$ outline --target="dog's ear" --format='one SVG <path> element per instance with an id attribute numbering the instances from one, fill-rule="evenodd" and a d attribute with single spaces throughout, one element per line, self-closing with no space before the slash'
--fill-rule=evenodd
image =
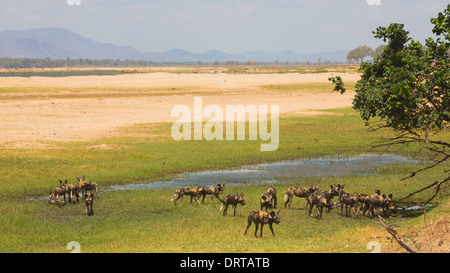
<path id="1" fill-rule="evenodd" d="M 394 195 L 390 194 L 388 196 L 391 200 L 393 196 Z"/>
<path id="2" fill-rule="evenodd" d="M 67 184 L 68 180 L 67 178 L 64 182 L 64 184 Z"/>

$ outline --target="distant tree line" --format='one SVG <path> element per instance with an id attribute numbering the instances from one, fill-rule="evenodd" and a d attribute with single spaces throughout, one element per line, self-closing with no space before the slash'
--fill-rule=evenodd
<path id="1" fill-rule="evenodd" d="M 96 59 L 73 59 L 69 58 L 65 59 L 36 58 L 14 58 L 4 57 L 0 59 L 0 68 L 6 69 L 25 68 L 48 68 L 71 67 L 112 67 L 135 66 L 153 66 L 158 64 L 152 61 L 130 60 L 125 60 L 103 59 L 100 60 Z"/>
<path id="2" fill-rule="evenodd" d="M 181 62 L 160 62 L 140 60 L 99 59 L 85 59 L 81 58 L 77 59 L 73 59 L 69 58 L 65 59 L 35 58 L 16 58 L 2 57 L 0 60 L 0 68 L 3 69 L 39 68 L 49 68 L 72 67 L 137 67 L 160 66 L 191 66 L 214 65 L 225 65 L 229 66 L 238 65 L 315 65 L 342 64 L 342 62 L 332 62 L 328 60 L 322 61 L 320 57 L 316 62 L 312 62 L 308 61 L 304 62 L 297 61 L 293 62 L 286 61 L 282 62 L 275 60 L 271 62 L 247 61 L 203 61 Z"/>

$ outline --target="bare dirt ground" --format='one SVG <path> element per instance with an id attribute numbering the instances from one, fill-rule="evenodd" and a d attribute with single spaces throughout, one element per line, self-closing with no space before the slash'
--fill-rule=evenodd
<path id="1" fill-rule="evenodd" d="M 225 105 L 279 105 L 280 113 L 316 114 L 320 112 L 310 110 L 327 109 L 351 106 L 352 92 L 341 95 L 335 92 L 289 92 L 264 90 L 259 86 L 268 85 L 313 83 L 327 83 L 331 73 L 311 74 L 186 74 L 164 73 L 146 73 L 144 74 L 128 74 L 113 76 L 85 76 L 52 78 L 48 77 L 35 77 L 25 78 L 13 77 L 0 79 L 0 88 L 13 90 L 23 88 L 27 89 L 27 96 L 34 87 L 38 92 L 31 97 L 22 97 L 22 92 L 0 92 L 0 144 L 8 143 L 9 146 L 20 146 L 41 141 L 71 141 L 90 140 L 115 135 L 116 128 L 140 123 L 173 122 L 177 119 L 170 116 L 171 109 L 178 104 L 184 104 L 193 109 L 194 96 L 202 96 L 204 106 L 215 103 L 225 109 Z M 137 93 L 127 96 L 126 92 L 117 96 L 112 93 L 108 95 L 108 89 L 136 90 L 145 88 L 152 89 L 167 90 L 166 94 Z M 46 96 L 60 90 L 74 89 L 84 90 L 74 96 L 69 92 L 62 97 Z M 356 82 L 359 78 L 358 74 L 335 74 L 339 75 L 347 82 Z M 172 92 L 173 88 L 186 89 L 186 92 Z M 90 97 L 82 97 L 82 92 L 92 92 Z"/>

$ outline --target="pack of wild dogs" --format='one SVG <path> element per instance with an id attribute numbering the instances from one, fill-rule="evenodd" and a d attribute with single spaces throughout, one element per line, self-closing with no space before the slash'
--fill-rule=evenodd
<path id="1" fill-rule="evenodd" d="M 317 217 L 322 218 L 323 208 L 328 213 L 334 208 L 340 206 L 343 216 L 345 207 L 345 216 L 352 217 L 352 210 L 357 218 L 362 211 L 362 215 L 373 217 L 377 214 L 387 217 L 396 212 L 396 208 L 392 200 L 392 193 L 387 196 L 376 190 L 374 194 L 353 193 L 351 194 L 344 191 L 345 185 L 330 185 L 329 190 L 320 190 L 318 185 L 312 185 L 309 187 L 290 187 L 286 190 L 284 198 L 285 203 L 284 208 L 291 209 L 291 205 L 295 196 L 306 199 L 306 208 L 309 206 L 308 216 L 313 216 L 313 208 L 316 207 Z M 90 216 L 94 215 L 93 206 L 94 197 L 99 198 L 98 191 L 98 183 L 87 181 L 84 175 L 80 178 L 76 177 L 78 182 L 67 184 L 68 180 L 63 181 L 59 180 L 60 185 L 56 187 L 53 192 L 51 191 L 48 199 L 48 203 L 62 207 L 68 202 L 74 204 L 79 203 L 79 199 L 84 196 L 85 204 L 86 208 L 85 215 Z M 225 194 L 221 200 L 219 194 L 224 191 L 225 184 L 218 184 L 215 186 L 198 186 L 195 188 L 184 187 L 176 190 L 171 200 L 176 205 L 180 206 L 184 196 L 189 196 L 191 205 L 194 200 L 196 204 L 200 205 L 204 202 L 207 195 L 211 196 L 210 200 L 218 199 L 221 204 L 220 209 L 225 217 L 230 204 L 233 209 L 233 216 L 239 215 L 237 209 L 238 204 L 242 206 L 246 205 L 244 197 L 244 193 Z M 262 193 L 260 200 L 260 210 L 253 210 L 248 217 L 247 224 L 244 235 L 246 234 L 252 223 L 255 223 L 255 237 L 261 224 L 260 235 L 262 238 L 263 226 L 268 224 L 274 238 L 273 223 L 280 224 L 279 211 L 269 211 L 269 209 L 277 209 L 278 205 L 276 188 L 273 186 L 269 186 L 266 192 Z M 339 203 L 332 202 L 334 197 L 338 197 Z"/>
<path id="2" fill-rule="evenodd" d="M 320 190 L 318 185 L 312 185 L 309 187 L 290 187 L 286 190 L 284 198 L 285 203 L 283 207 L 290 209 L 294 196 L 306 199 L 306 208 L 309 206 L 308 216 L 313 216 L 313 208 L 316 207 L 317 217 L 321 220 L 324 207 L 328 213 L 334 208 L 340 206 L 342 216 L 345 208 L 345 217 L 352 217 L 352 210 L 357 219 L 361 211 L 363 216 L 373 217 L 377 215 L 387 217 L 396 212 L 396 208 L 392 200 L 392 194 L 386 195 L 381 193 L 380 190 L 376 190 L 374 194 L 352 193 L 351 194 L 344 191 L 345 185 L 330 185 L 330 189 L 326 190 Z M 193 200 L 199 205 L 204 202 L 206 195 L 211 195 L 211 202 L 216 198 L 221 202 L 220 211 L 223 211 L 223 216 L 227 216 L 227 209 L 231 205 L 234 211 L 234 216 L 238 215 L 237 208 L 238 204 L 245 206 L 244 193 L 226 194 L 222 199 L 218 196 L 224 189 L 225 184 L 218 184 L 215 186 L 199 186 L 195 188 L 184 187 L 177 190 L 170 201 L 174 201 L 174 204 L 180 206 L 184 196 L 190 196 L 190 201 L 192 205 Z M 253 210 L 248 217 L 247 224 L 244 235 L 246 234 L 252 223 L 255 223 L 255 237 L 261 224 L 260 235 L 262 238 L 263 228 L 264 224 L 268 224 L 274 238 L 273 223 L 280 224 L 279 211 L 268 212 L 268 209 L 277 209 L 277 193 L 275 187 L 269 186 L 266 192 L 261 195 L 260 200 L 260 210 Z M 334 197 L 338 199 L 338 203 L 333 202 Z"/>
<path id="3" fill-rule="evenodd" d="M 80 178 L 76 176 L 77 182 L 67 185 L 68 179 L 64 181 L 59 180 L 60 185 L 56 187 L 52 193 L 51 189 L 48 200 L 48 203 L 62 207 L 67 203 L 66 195 L 68 199 L 68 202 L 74 204 L 79 203 L 79 199 L 84 196 L 85 203 L 86 209 L 86 215 L 90 216 L 94 215 L 93 206 L 93 201 L 96 194 L 99 199 L 98 190 L 98 184 L 95 182 L 91 182 L 86 180 L 84 175 Z"/>

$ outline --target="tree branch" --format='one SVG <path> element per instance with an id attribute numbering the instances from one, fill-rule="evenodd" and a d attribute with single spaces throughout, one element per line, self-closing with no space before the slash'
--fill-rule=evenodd
<path id="1" fill-rule="evenodd" d="M 378 215 L 381 224 L 393 237 L 399 244 L 402 247 L 411 253 L 419 253 L 419 251 L 414 249 L 405 243 L 401 237 L 393 226 L 387 224 L 385 220 L 379 215 Z"/>
<path id="2" fill-rule="evenodd" d="M 397 202 L 401 201 L 410 197 L 427 189 L 432 188 L 436 188 L 436 192 L 434 196 L 428 200 L 425 204 L 427 204 L 436 196 L 440 189 L 440 186 L 444 183 L 450 181 L 450 176 L 442 180 L 434 182 L 434 183 L 415 192 L 411 193 L 407 196 L 398 200 L 397 201 Z"/>

